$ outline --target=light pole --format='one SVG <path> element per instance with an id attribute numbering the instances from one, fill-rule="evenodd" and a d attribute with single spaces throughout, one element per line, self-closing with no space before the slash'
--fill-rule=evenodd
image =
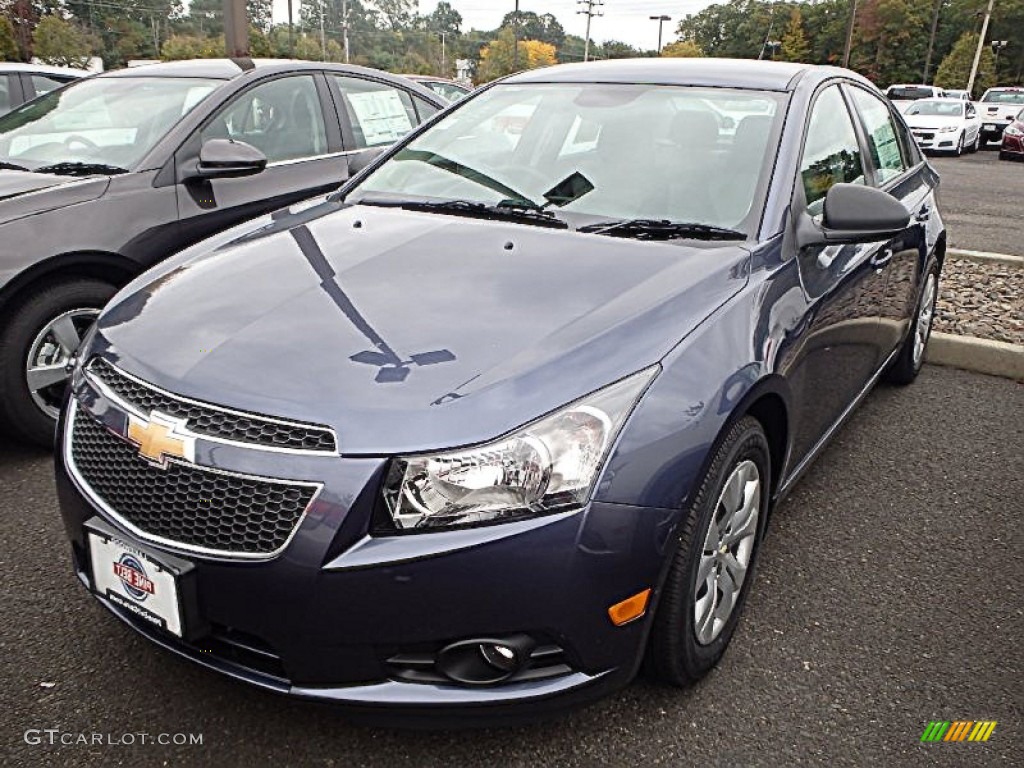
<path id="1" fill-rule="evenodd" d="M 518 71 L 518 33 L 519 11 L 519 0 L 515 0 L 515 8 L 513 22 L 514 41 L 513 56 L 513 72 Z"/>
<path id="2" fill-rule="evenodd" d="M 671 17 L 667 15 L 651 15 L 649 19 L 658 21 L 658 41 L 657 50 L 660 56 L 662 46 L 662 34 L 663 22 L 671 20 Z"/>

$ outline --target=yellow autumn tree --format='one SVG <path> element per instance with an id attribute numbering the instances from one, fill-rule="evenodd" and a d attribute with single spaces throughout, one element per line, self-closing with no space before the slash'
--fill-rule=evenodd
<path id="1" fill-rule="evenodd" d="M 519 40 L 518 45 L 518 61 L 514 55 L 515 40 L 512 30 L 508 28 L 503 28 L 496 39 L 484 47 L 481 51 L 476 80 L 481 84 L 520 70 L 524 70 L 557 64 L 555 47 L 551 44 L 536 40 Z"/>
<path id="2" fill-rule="evenodd" d="M 663 47 L 661 54 L 664 57 L 678 57 L 680 58 L 701 57 L 705 56 L 702 50 L 695 42 L 688 40 L 680 40 L 668 44 Z"/>

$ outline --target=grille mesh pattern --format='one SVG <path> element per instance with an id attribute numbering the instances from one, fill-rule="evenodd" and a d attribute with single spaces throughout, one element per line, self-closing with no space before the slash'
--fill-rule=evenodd
<path id="1" fill-rule="evenodd" d="M 145 533 L 185 545 L 234 554 L 266 555 L 274 552 L 285 544 L 315 493 L 314 487 L 222 474 L 171 462 L 166 469 L 155 467 L 140 457 L 132 445 L 111 433 L 80 408 L 75 411 L 71 451 L 78 474 L 113 511 Z"/>
<path id="2" fill-rule="evenodd" d="M 125 376 L 101 359 L 95 359 L 88 366 L 89 372 L 125 401 L 144 413 L 157 410 L 175 418 L 187 420 L 187 427 L 192 433 L 252 444 L 287 449 L 335 452 L 336 445 L 333 433 L 324 426 L 283 424 L 254 415 L 241 415 L 181 400 L 155 390 Z"/>

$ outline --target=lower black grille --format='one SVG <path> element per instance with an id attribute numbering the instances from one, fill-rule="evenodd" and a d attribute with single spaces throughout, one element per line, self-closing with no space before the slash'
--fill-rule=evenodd
<path id="1" fill-rule="evenodd" d="M 77 475 L 112 511 L 143 533 L 185 546 L 227 555 L 270 555 L 285 545 L 316 492 L 313 486 L 218 472 L 171 461 L 165 470 L 152 465 L 139 456 L 134 446 L 109 431 L 80 408 L 76 407 L 71 442 L 71 455 Z"/>

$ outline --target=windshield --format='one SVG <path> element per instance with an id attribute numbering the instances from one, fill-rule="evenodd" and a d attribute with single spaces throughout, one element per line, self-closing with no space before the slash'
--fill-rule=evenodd
<path id="1" fill-rule="evenodd" d="M 569 224 L 577 227 L 599 220 L 653 219 L 744 229 L 762 179 L 776 151 L 770 140 L 783 111 L 784 95 L 768 92 L 636 84 L 511 84 L 494 86 L 448 114 L 403 148 L 347 194 L 350 202 L 413 199 L 421 201 L 459 200 L 495 206 L 508 201 L 542 207 Z"/>
<path id="2" fill-rule="evenodd" d="M 959 103 L 943 102 L 931 100 L 921 100 L 908 107 L 905 113 L 908 116 L 914 115 L 931 116 L 960 117 L 963 115 L 963 105 Z"/>
<path id="3" fill-rule="evenodd" d="M 12 165 L 34 170 L 56 165 L 79 164 L 128 169 L 141 159 L 170 128 L 222 83 L 217 80 L 186 78 L 127 77 L 83 80 L 58 91 L 53 91 L 0 118 L 0 164 Z"/>
<path id="4" fill-rule="evenodd" d="M 990 91 L 985 93 L 981 100 L 986 103 L 1009 104 L 1018 105 L 1016 104 L 1024 105 L 1024 90 L 1016 90 L 1012 91 Z"/>
<path id="5" fill-rule="evenodd" d="M 932 97 L 936 94 L 933 89 L 929 87 L 904 87 L 894 86 L 889 88 L 886 92 L 887 97 L 892 100 L 915 100 Z"/>

